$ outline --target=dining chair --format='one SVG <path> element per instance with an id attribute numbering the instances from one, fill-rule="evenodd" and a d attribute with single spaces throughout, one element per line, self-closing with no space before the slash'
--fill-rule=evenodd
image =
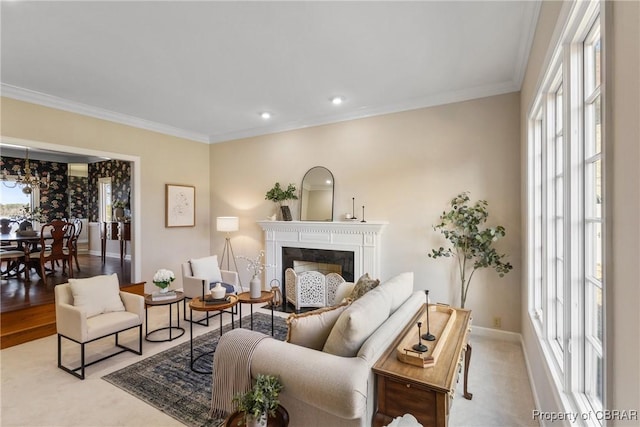
<path id="1" fill-rule="evenodd" d="M 19 226 L 19 222 L 17 220 L 8 218 L 0 218 L 0 233 L 8 235 L 14 233 L 18 230 Z M 5 241 L 3 240 L 1 244 L 0 243 L 0 248 L 6 250 L 19 250 L 19 248 L 15 242 Z"/>
<path id="2" fill-rule="evenodd" d="M 50 262 L 52 270 L 54 269 L 53 263 L 57 260 L 61 260 L 63 264 L 63 273 L 65 275 L 66 265 L 69 264 L 69 277 L 73 277 L 73 258 L 72 243 L 75 228 L 73 223 L 60 220 L 54 220 L 41 226 L 39 250 L 31 253 L 30 260 L 39 260 L 40 272 L 41 277 L 46 283 L 46 269 L 45 265 Z"/>
<path id="3" fill-rule="evenodd" d="M 82 219 L 77 218 L 72 221 L 74 226 L 74 230 L 72 242 L 72 254 L 75 261 L 76 267 L 78 272 L 80 272 L 80 266 L 78 260 L 78 240 L 82 230 Z M 74 267 L 70 266 L 70 270 Z"/>
<path id="4" fill-rule="evenodd" d="M 0 250 L 0 274 L 3 279 L 12 275 L 12 273 L 19 274 L 19 265 L 23 262 L 25 255 L 24 251 L 9 249 L 11 250 L 1 249 Z M 2 269 L 1 264 L 7 262 L 6 268 Z"/>

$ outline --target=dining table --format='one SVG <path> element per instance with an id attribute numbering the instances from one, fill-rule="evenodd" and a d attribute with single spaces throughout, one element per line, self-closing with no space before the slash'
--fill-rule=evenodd
<path id="1" fill-rule="evenodd" d="M 13 273 L 18 274 L 22 272 L 21 267 L 24 268 L 25 277 L 25 281 L 30 282 L 30 278 L 31 260 L 29 256 L 31 252 L 37 250 L 40 239 L 40 232 L 36 231 L 34 233 L 30 233 L 27 235 L 22 234 L 19 232 L 13 232 L 4 234 L 0 234 L 0 240 L 2 247 L 9 246 L 13 246 L 14 243 L 17 244 L 17 250 L 22 250 L 25 254 L 25 259 L 23 265 L 17 264 L 12 266 L 12 271 L 6 271 Z"/>

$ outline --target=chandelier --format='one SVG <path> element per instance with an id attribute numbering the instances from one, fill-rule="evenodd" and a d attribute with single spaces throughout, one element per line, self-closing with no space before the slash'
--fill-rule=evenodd
<path id="1" fill-rule="evenodd" d="M 24 169 L 24 174 L 19 170 L 17 171 L 17 175 L 10 175 L 5 167 L 2 172 L 1 179 L 6 187 L 10 188 L 14 188 L 19 185 L 23 187 L 22 192 L 26 194 L 31 194 L 34 188 L 44 189 L 49 188 L 50 181 L 49 180 L 49 175 L 40 177 L 35 169 L 32 171 L 29 160 L 29 152 L 27 147 L 26 152 L 26 157 Z"/>

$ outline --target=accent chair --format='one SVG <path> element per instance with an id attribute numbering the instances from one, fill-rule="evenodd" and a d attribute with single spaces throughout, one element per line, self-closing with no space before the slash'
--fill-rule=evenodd
<path id="1" fill-rule="evenodd" d="M 56 285 L 54 289 L 55 299 L 58 358 L 58 367 L 63 370 L 81 379 L 85 379 L 85 368 L 106 359 L 127 351 L 142 355 L 142 327 L 144 316 L 144 297 L 128 292 L 120 291 L 117 274 L 113 274 L 83 279 L 69 279 L 69 283 Z M 115 346 L 121 350 L 89 363 L 86 362 L 86 344 L 115 334 Z M 80 345 L 80 367 L 70 368 L 62 364 L 62 337 Z M 138 327 L 138 350 L 119 344 L 119 334 Z"/>

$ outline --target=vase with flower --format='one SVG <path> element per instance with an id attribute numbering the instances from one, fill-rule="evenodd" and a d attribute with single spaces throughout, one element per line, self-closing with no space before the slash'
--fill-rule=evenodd
<path id="1" fill-rule="evenodd" d="M 171 282 L 175 280 L 175 274 L 170 270 L 164 269 L 160 269 L 153 275 L 153 281 L 154 285 L 160 288 L 160 293 L 167 293 L 169 289 Z"/>
<path id="2" fill-rule="evenodd" d="M 113 206 L 113 214 L 112 216 L 115 221 L 122 221 L 124 218 L 124 210 L 126 206 L 125 202 L 117 200 L 113 203 L 112 208 Z"/>
<path id="3" fill-rule="evenodd" d="M 247 268 L 248 271 L 252 272 L 253 276 L 250 282 L 250 298 L 260 298 L 262 290 L 262 286 L 260 276 L 265 267 L 270 266 L 263 263 L 262 260 L 264 257 L 264 252 L 265 251 L 261 250 L 258 256 L 254 259 L 249 258 L 245 256 L 238 256 L 237 258 L 245 260 L 248 263 Z"/>

